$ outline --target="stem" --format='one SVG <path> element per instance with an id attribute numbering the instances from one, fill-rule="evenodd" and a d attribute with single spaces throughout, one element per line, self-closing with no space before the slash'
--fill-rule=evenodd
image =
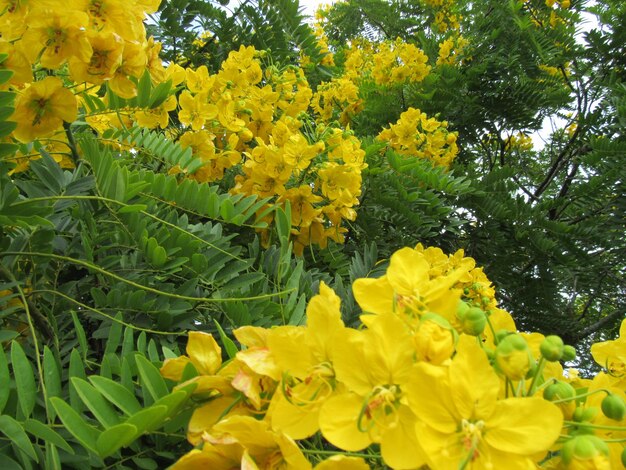
<path id="1" fill-rule="evenodd" d="M 68 141 L 69 146 L 71 153 L 72 158 L 74 165 L 78 165 L 77 164 L 80 159 L 77 149 L 77 145 L 75 139 L 71 130 L 71 124 L 64 121 L 63 125 Z"/>
<path id="2" fill-rule="evenodd" d="M 99 267 L 91 263 L 82 260 L 49 253 L 16 251 L 0 252 L 0 256 L 10 256 L 14 255 L 18 256 L 25 255 L 55 259 L 83 266 L 91 270 L 141 290 L 168 297 L 195 302 L 208 303 L 231 302 L 250 300 L 257 300 L 271 298 L 277 295 L 287 294 L 293 291 L 293 288 L 275 293 L 265 294 L 255 296 L 239 298 L 223 298 L 219 299 L 204 297 L 194 297 L 165 292 L 154 288 L 131 281 Z"/>
<path id="3" fill-rule="evenodd" d="M 532 396 L 534 393 L 536 388 L 537 382 L 538 377 L 541 375 L 545 366 L 546 362 L 545 358 L 542 355 L 540 359 L 535 373 L 531 382 L 530 386 L 528 390 L 528 396 Z"/>
<path id="4" fill-rule="evenodd" d="M 361 453 L 357 452 L 347 452 L 327 450 L 321 450 L 301 449 L 302 452 L 306 454 L 327 455 L 345 455 L 355 457 L 359 457 L 367 459 L 376 459 L 381 460 L 382 456 L 374 454 Z"/>
<path id="5" fill-rule="evenodd" d="M 564 421 L 564 426 L 569 427 L 577 427 L 582 425 L 586 428 L 601 429 L 605 430 L 626 431 L 626 426 L 618 426 L 598 425 L 585 422 L 586 423 L 582 423 L 570 421 Z"/>
<path id="6" fill-rule="evenodd" d="M 597 389 L 592 391 L 585 393 L 577 395 L 576 396 L 571 398 L 567 398 L 551 401 L 551 402 L 556 404 L 566 402 L 573 400 L 578 400 L 580 398 L 592 395 L 593 394 L 600 392 L 605 392 L 608 396 L 611 392 L 609 390 L 605 389 Z"/>

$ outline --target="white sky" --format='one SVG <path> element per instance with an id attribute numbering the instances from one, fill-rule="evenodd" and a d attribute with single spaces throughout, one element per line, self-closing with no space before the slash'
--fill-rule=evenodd
<path id="1" fill-rule="evenodd" d="M 313 16 L 317 8 L 320 4 L 329 4 L 334 2 L 331 0 L 300 0 L 300 4 L 301 6 L 306 8 L 306 13 L 312 16 Z"/>

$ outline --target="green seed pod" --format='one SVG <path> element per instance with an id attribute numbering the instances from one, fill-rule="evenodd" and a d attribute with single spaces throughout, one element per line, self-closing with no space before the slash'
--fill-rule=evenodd
<path id="1" fill-rule="evenodd" d="M 550 335 L 545 338 L 542 342 L 540 346 L 540 350 L 541 354 L 547 361 L 551 362 L 555 362 L 560 360 L 563 354 L 564 348 L 564 344 L 562 340 L 559 336 L 554 335 Z"/>
<path id="2" fill-rule="evenodd" d="M 584 434 L 582 435 L 577 435 L 568 440 L 563 446 L 561 453 L 562 461 L 568 466 L 576 460 L 579 461 L 587 461 L 595 458 L 600 454 L 608 459 L 609 451 L 608 445 L 601 439 L 594 435 Z"/>
<path id="3" fill-rule="evenodd" d="M 567 382 L 558 381 L 552 384 L 545 388 L 543 395 L 544 399 L 549 401 L 564 400 L 573 400 L 576 396 L 576 392 L 574 388 Z"/>
<path id="4" fill-rule="evenodd" d="M 609 393 L 603 400 L 601 404 L 601 408 L 604 415 L 611 419 L 618 421 L 623 420 L 626 415 L 626 404 L 623 398 L 615 394 Z"/>
<path id="5" fill-rule="evenodd" d="M 563 349 L 563 353 L 561 359 L 562 361 L 566 362 L 571 361 L 576 358 L 576 351 L 573 346 L 567 345 L 565 345 Z"/>
<path id="6" fill-rule="evenodd" d="M 475 307 L 471 307 L 465 314 L 463 319 L 461 321 L 461 328 L 464 333 L 469 335 L 476 336 L 482 333 L 486 325 L 487 320 L 484 311 L 480 309 Z"/>

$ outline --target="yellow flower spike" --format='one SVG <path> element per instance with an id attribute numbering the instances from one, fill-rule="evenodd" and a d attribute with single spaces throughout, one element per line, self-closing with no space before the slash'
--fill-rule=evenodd
<path id="1" fill-rule="evenodd" d="M 533 458 L 549 449 L 559 436 L 563 421 L 562 415 L 556 406 L 540 398 L 513 398 L 498 400 L 500 382 L 484 353 L 473 338 L 462 335 L 457 346 L 457 352 L 449 367 L 443 368 L 422 362 L 418 364 L 411 381 L 405 386 L 408 403 L 417 415 L 420 421 L 417 427 L 418 438 L 427 455 L 429 466 L 434 470 L 447 470 L 452 468 L 493 469 L 509 468 L 524 469 L 535 468 Z"/>
<path id="2" fill-rule="evenodd" d="M 63 83 L 59 78 L 50 76 L 29 86 L 16 100 L 14 113 L 11 119 L 17 122 L 17 126 L 12 135 L 21 142 L 29 142 L 39 137 L 48 136 L 61 127 L 64 121 L 71 122 L 77 118 L 77 104 L 76 99 L 72 92 L 63 87 Z"/>

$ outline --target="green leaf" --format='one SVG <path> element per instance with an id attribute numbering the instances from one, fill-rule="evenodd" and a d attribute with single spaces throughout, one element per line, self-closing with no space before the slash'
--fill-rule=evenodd
<path id="1" fill-rule="evenodd" d="M 115 317 L 116 321 L 112 322 L 109 330 L 108 337 L 104 353 L 105 355 L 116 352 L 122 338 L 122 330 L 123 326 L 120 322 L 122 319 L 122 314 L 118 313 Z"/>
<path id="2" fill-rule="evenodd" d="M 9 398 L 10 393 L 11 389 L 9 385 L 11 380 L 10 375 L 6 354 L 4 350 L 0 350 L 0 384 L 3 384 L 0 387 L 0 415 L 4 409 Z"/>
<path id="3" fill-rule="evenodd" d="M 0 84 L 4 84 L 5 83 L 13 76 L 14 72 L 11 70 L 5 69 L 1 69 L 0 72 Z"/>
<path id="4" fill-rule="evenodd" d="M 122 385 L 111 380 L 110 379 L 98 376 L 90 376 L 89 379 L 92 384 L 103 396 L 127 415 L 132 415 L 141 410 L 141 406 L 134 395 L 126 388 Z"/>
<path id="5" fill-rule="evenodd" d="M 84 380 L 76 377 L 72 377 L 71 381 L 80 397 L 87 407 L 101 424 L 106 428 L 119 424 L 119 417 L 111 406 L 103 397 L 96 388 Z"/>
<path id="6" fill-rule="evenodd" d="M 99 430 L 85 422 L 85 421 L 71 406 L 61 399 L 53 396 L 50 400 L 58 415 L 65 427 L 76 439 L 82 445 L 87 449 L 97 453 L 96 446 L 97 440 L 101 433 Z"/>
<path id="7" fill-rule="evenodd" d="M 135 354 L 136 361 L 139 373 L 142 383 L 155 401 L 169 393 L 164 380 L 157 368 L 141 354 Z"/>
<path id="8" fill-rule="evenodd" d="M 23 425 L 25 431 L 36 437 L 52 444 L 71 454 L 75 454 L 74 450 L 61 435 L 42 422 L 32 419 L 27 419 Z"/>
<path id="9" fill-rule="evenodd" d="M 0 431 L 4 434 L 21 450 L 36 462 L 40 462 L 32 444 L 21 424 L 8 415 L 2 415 L 0 418 Z"/>
<path id="10" fill-rule="evenodd" d="M 61 376 L 56 359 L 48 346 L 44 346 L 43 362 L 44 380 L 48 397 L 56 396 L 60 396 L 62 388 L 61 381 Z"/>
<path id="11" fill-rule="evenodd" d="M 12 133 L 13 132 L 17 126 L 17 123 L 9 121 L 3 121 L 5 122 L 0 122 L 0 137 L 5 137 Z"/>
<path id="12" fill-rule="evenodd" d="M 98 438 L 96 444 L 97 451 L 100 457 L 104 458 L 113 454 L 121 448 L 130 445 L 140 434 L 136 426 L 128 423 L 120 423 L 102 432 Z"/>
<path id="13" fill-rule="evenodd" d="M 166 421 L 169 415 L 169 411 L 167 405 L 154 405 L 140 411 L 129 418 L 125 423 L 134 425 L 140 434 L 152 431 L 162 426 Z"/>
<path id="14" fill-rule="evenodd" d="M 88 349 L 86 335 L 81 323 L 79 320 L 77 315 L 75 311 L 72 311 L 71 313 L 78 341 L 79 342 L 80 350 L 83 360 L 85 360 L 87 356 Z"/>
<path id="15" fill-rule="evenodd" d="M 138 85 L 137 103 L 139 107 L 144 108 L 148 107 L 150 103 L 151 79 L 149 72 L 146 70 L 140 79 Z"/>
<path id="16" fill-rule="evenodd" d="M 16 384 L 16 388 L 18 392 L 18 400 L 24 417 L 28 418 L 31 414 L 35 406 L 37 392 L 34 372 L 32 366 L 20 344 L 14 341 L 11 346 L 11 357 L 13 370 Z"/>
<path id="17" fill-rule="evenodd" d="M 76 377 L 85 379 L 86 377 L 84 365 L 81 359 L 80 354 L 77 349 L 73 349 L 70 355 L 69 374 L 69 378 Z M 70 384 L 69 391 L 70 403 L 73 408 L 78 411 L 82 411 L 84 407 L 83 403 L 73 385 Z"/>
<path id="18" fill-rule="evenodd" d="M 13 106 L 16 94 L 14 92 L 6 91 L 0 91 L 0 106 L 5 107 L 11 107 Z"/>
<path id="19" fill-rule="evenodd" d="M 221 341 L 225 348 L 227 354 L 230 359 L 232 359 L 237 355 L 238 349 L 235 343 L 228 337 L 219 323 L 214 319 L 214 323 L 218 331 Z"/>

